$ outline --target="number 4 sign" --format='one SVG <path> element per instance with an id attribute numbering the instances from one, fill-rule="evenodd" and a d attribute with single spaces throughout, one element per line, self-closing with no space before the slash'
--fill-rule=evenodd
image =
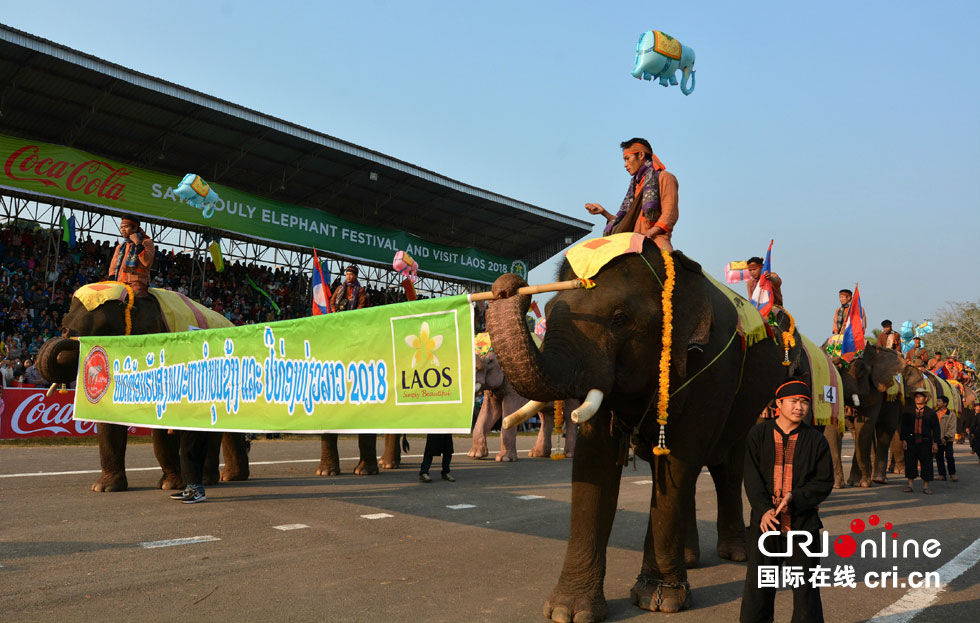
<path id="1" fill-rule="evenodd" d="M 837 387 L 825 385 L 823 388 L 823 398 L 824 402 L 832 404 L 837 404 Z"/>

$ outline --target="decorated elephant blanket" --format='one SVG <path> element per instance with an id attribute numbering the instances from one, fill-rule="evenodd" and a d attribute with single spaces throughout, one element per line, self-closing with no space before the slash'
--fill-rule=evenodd
<path id="1" fill-rule="evenodd" d="M 177 292 L 156 288 L 149 288 L 149 291 L 159 303 L 166 326 L 171 333 L 196 329 L 205 329 L 234 326 L 230 321 L 216 312 Z M 129 295 L 123 283 L 110 281 L 88 284 L 79 288 L 74 295 L 90 312 L 103 303 L 114 300 L 126 302 Z"/>
<path id="2" fill-rule="evenodd" d="M 811 340 L 801 334 L 804 351 L 807 357 L 811 373 L 811 401 L 814 423 L 818 425 L 836 425 L 842 435 L 845 430 L 845 422 L 840 410 L 842 381 L 839 373 L 827 352 Z"/>

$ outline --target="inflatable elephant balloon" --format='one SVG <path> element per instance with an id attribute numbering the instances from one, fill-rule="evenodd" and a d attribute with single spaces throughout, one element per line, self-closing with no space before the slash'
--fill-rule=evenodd
<path id="1" fill-rule="evenodd" d="M 220 200 L 218 194 L 198 175 L 190 173 L 183 178 L 178 186 L 174 191 L 174 194 L 186 201 L 188 204 L 198 209 L 202 209 L 204 218 L 210 218 L 213 214 L 216 205 Z"/>
<path id="2" fill-rule="evenodd" d="M 679 41 L 660 31 L 647 31 L 640 36 L 636 49 L 635 65 L 631 73 L 635 78 L 648 80 L 659 79 L 661 86 L 677 85 L 676 72 L 679 68 L 682 72 L 681 91 L 688 96 L 695 88 L 694 64 L 695 56 L 693 49 L 682 45 Z M 690 78 L 690 87 L 686 84 Z"/>

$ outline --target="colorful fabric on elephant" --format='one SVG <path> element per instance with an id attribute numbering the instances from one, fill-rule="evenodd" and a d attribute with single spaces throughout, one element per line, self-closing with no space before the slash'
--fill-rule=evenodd
<path id="1" fill-rule="evenodd" d="M 828 354 L 814 342 L 801 334 L 804 351 L 808 359 L 811 376 L 811 408 L 813 412 L 813 422 L 818 425 L 836 425 L 842 435 L 845 430 L 845 420 L 840 415 L 840 392 L 842 385 L 841 377 Z M 823 387 L 833 387 L 836 402 L 828 402 Z"/>
<path id="2" fill-rule="evenodd" d="M 893 402 L 897 400 L 904 401 L 904 380 L 901 374 L 895 376 L 896 382 L 887 389 L 885 395 L 886 401 Z"/>
<path id="3" fill-rule="evenodd" d="M 622 233 L 586 240 L 572 247 L 565 252 L 565 256 L 576 276 L 582 279 L 589 279 L 597 274 L 604 266 L 617 257 L 629 253 L 642 253 L 644 236 L 633 233 Z"/>
<path id="4" fill-rule="evenodd" d="M 478 334 L 474 337 L 474 349 L 478 355 L 485 356 L 492 350 L 490 336 L 486 331 Z"/>
<path id="5" fill-rule="evenodd" d="M 660 31 L 653 31 L 655 36 L 654 51 L 674 60 L 681 60 L 682 47 L 680 42 L 669 35 Z"/>
<path id="6" fill-rule="evenodd" d="M 92 311 L 104 303 L 113 300 L 124 302 L 127 300 L 128 296 L 127 290 L 123 284 L 118 282 L 98 282 L 85 285 L 77 289 L 73 295 L 76 298 L 83 304 L 88 311 Z"/>
<path id="7" fill-rule="evenodd" d="M 723 285 L 708 273 L 702 272 L 712 285 L 730 300 L 737 313 L 737 332 L 743 337 L 746 348 L 751 346 L 771 336 L 764 320 L 752 304 L 731 289 Z"/>
<path id="8" fill-rule="evenodd" d="M 164 321 L 169 331 L 174 332 L 185 331 L 195 329 L 209 329 L 234 326 L 232 322 L 220 314 L 189 298 L 177 292 L 156 288 L 150 288 L 149 292 L 154 296 L 160 305 Z"/>
<path id="9" fill-rule="evenodd" d="M 664 166 L 654 154 L 651 162 L 644 163 L 632 178 L 621 206 L 614 218 L 604 227 L 604 234 L 623 233 L 624 229 L 635 231 L 638 223 L 623 222 L 635 201 L 639 201 L 640 214 L 649 224 L 662 223 L 666 231 L 670 232 L 677 221 L 677 180 L 675 176 L 665 171 Z"/>

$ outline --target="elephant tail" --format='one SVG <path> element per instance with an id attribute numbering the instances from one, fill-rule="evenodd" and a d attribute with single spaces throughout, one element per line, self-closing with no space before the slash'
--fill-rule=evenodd
<path id="1" fill-rule="evenodd" d="M 407 452 L 410 450 L 410 445 L 409 443 L 407 434 L 403 434 L 402 437 L 401 441 L 402 447 L 402 451 Z"/>

